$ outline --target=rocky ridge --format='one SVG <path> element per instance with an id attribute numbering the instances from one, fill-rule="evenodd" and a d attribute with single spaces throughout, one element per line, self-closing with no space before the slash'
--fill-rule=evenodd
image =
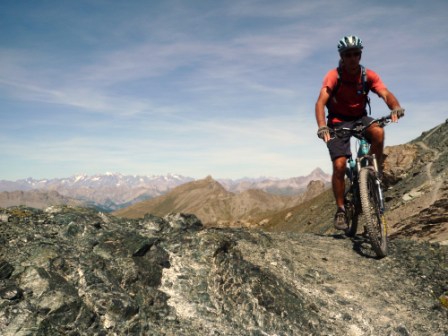
<path id="1" fill-rule="evenodd" d="M 175 214 L 162 218 L 148 215 L 138 220 L 125 220 L 84 208 L 54 207 L 44 211 L 21 207 L 2 210 L 0 216 L 0 329 L 3 335 L 279 335 L 420 335 L 443 336 L 447 334 L 448 309 L 443 306 L 440 300 L 448 289 L 448 246 L 399 240 L 392 241 L 389 257 L 379 260 L 371 258 L 362 240 L 354 241 L 338 236 L 288 233 L 268 233 L 257 230 L 222 228 L 205 228 L 195 216 Z"/>
<path id="2" fill-rule="evenodd" d="M 88 206 L 88 203 L 78 200 L 70 198 L 63 196 L 56 191 L 51 191 L 32 190 L 28 191 L 15 191 L 7 192 L 9 191 L 0 192 L 0 205 L 5 208 L 13 206 L 21 205 L 34 208 L 41 209 L 47 208 L 50 205 L 60 205 L 83 206 Z"/>

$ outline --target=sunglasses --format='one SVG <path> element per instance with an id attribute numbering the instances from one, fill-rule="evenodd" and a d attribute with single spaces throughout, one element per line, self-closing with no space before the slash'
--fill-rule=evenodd
<path id="1" fill-rule="evenodd" d="M 359 57 L 361 56 L 361 52 L 359 51 L 355 51 L 357 52 L 347 52 L 343 54 L 343 57 L 348 58 L 355 57 Z"/>

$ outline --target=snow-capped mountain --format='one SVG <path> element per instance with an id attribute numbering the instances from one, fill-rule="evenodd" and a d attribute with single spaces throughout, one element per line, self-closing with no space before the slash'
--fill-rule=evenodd
<path id="1" fill-rule="evenodd" d="M 110 187 L 115 187 L 126 186 L 130 188 L 145 187 L 150 187 L 153 189 L 164 191 L 178 185 L 195 180 L 191 178 L 173 174 L 148 176 L 134 175 L 125 175 L 118 173 L 106 173 L 91 176 L 84 174 L 71 176 L 66 178 L 44 179 L 37 180 L 32 178 L 22 179 L 15 181 L 0 180 L 0 191 L 26 190 L 39 189 L 70 188 L 87 188 Z"/>
<path id="2" fill-rule="evenodd" d="M 94 175 L 90 176 L 85 174 L 77 175 L 66 178 L 44 179 L 38 180 L 31 178 L 18 180 L 14 182 L 10 181 L 0 180 L 0 191 L 20 191 L 39 190 L 56 191 L 62 195 L 73 198 L 89 202 L 106 210 L 115 210 L 142 200 L 152 198 L 163 194 L 177 186 L 195 180 L 192 178 L 174 174 L 151 176 L 129 175 L 125 175 L 118 173 L 105 173 L 107 174 Z"/>

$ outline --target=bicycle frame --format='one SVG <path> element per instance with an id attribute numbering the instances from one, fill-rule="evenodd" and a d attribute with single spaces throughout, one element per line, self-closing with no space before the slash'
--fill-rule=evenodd
<path id="1" fill-rule="evenodd" d="M 356 136 L 359 140 L 357 151 L 357 155 L 354 161 L 353 156 L 351 156 L 347 161 L 347 167 L 346 174 L 350 181 L 350 188 L 345 191 L 345 197 L 350 193 L 352 193 L 355 206 L 356 206 L 357 210 L 361 210 L 358 191 L 359 193 L 358 180 L 359 172 L 362 167 L 370 167 L 374 171 L 377 178 L 376 183 L 378 187 L 380 199 L 379 198 L 381 209 L 381 214 L 385 213 L 385 206 L 383 194 L 380 185 L 379 172 L 378 163 L 375 154 L 369 154 L 370 148 L 370 144 L 364 136 Z"/>

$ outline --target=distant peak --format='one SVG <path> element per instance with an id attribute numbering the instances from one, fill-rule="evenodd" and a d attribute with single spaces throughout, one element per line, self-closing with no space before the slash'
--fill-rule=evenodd
<path id="1" fill-rule="evenodd" d="M 318 173 L 321 174 L 325 174 L 323 170 L 319 167 L 315 168 L 311 173 L 312 174 Z"/>

